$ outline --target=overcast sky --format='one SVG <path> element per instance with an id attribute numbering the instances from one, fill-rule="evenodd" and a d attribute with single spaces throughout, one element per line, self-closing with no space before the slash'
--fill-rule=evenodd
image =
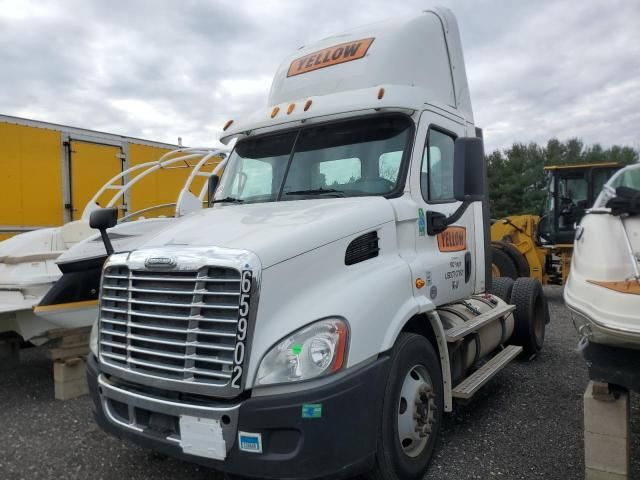
<path id="1" fill-rule="evenodd" d="M 265 104 L 272 76 L 283 58 L 303 44 L 371 22 L 424 9 L 434 3 L 410 0 L 262 0 L 204 1 L 103 0 L 54 1 L 0 0 L 0 113 L 174 143 L 180 136 L 187 145 L 215 146 L 224 122 Z M 640 0 L 579 1 L 441 0 L 434 4 L 449 6 L 457 16 L 461 32 L 476 124 L 484 128 L 487 151 L 515 143 L 579 136 L 587 143 L 640 145 Z"/>

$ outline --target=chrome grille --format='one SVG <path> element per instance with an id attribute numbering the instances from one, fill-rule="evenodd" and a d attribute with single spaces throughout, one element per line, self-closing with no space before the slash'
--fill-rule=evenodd
<path id="1" fill-rule="evenodd" d="M 232 376 L 242 274 L 234 268 L 208 266 L 195 271 L 166 272 L 162 271 L 132 270 L 125 266 L 110 266 L 104 270 L 100 310 L 100 355 L 103 363 L 137 373 L 172 380 L 221 387 L 228 386 Z"/>

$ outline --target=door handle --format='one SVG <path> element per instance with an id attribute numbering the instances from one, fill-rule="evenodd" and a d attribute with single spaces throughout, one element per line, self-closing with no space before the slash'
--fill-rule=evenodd
<path id="1" fill-rule="evenodd" d="M 465 283 L 468 283 L 470 279 L 472 263 L 471 260 L 471 253 L 466 251 L 465 256 Z"/>

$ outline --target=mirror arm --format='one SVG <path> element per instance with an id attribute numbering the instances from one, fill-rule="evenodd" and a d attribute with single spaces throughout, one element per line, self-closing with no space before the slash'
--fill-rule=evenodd
<path id="1" fill-rule="evenodd" d="M 458 221 L 466 211 L 467 209 L 472 203 L 471 201 L 463 201 L 461 205 L 458 208 L 451 216 L 447 217 L 447 226 L 452 224 Z"/>
<path id="2" fill-rule="evenodd" d="M 107 255 L 110 255 L 114 253 L 114 250 L 110 239 L 108 236 L 106 229 L 102 228 L 101 227 L 100 232 L 106 251 Z"/>
<path id="3" fill-rule="evenodd" d="M 91 212 L 89 222 L 90 227 L 99 230 L 107 253 L 109 255 L 113 254 L 114 250 L 110 239 L 107 233 L 107 229 L 117 225 L 117 220 L 118 212 L 117 208 L 111 207 L 103 208 Z"/>
<path id="4" fill-rule="evenodd" d="M 432 236 L 442 232 L 450 225 L 458 221 L 472 203 L 471 201 L 463 201 L 453 214 L 447 217 L 443 214 L 439 212 L 427 211 L 426 217 L 427 231 L 428 235 Z"/>
<path id="5" fill-rule="evenodd" d="M 219 178 L 217 174 L 212 174 L 208 179 L 207 205 L 210 208 L 213 204 L 215 192 L 219 183 Z"/>

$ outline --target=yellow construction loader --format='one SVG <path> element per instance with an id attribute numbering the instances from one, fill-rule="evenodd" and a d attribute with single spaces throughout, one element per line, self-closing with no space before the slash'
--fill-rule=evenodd
<path id="1" fill-rule="evenodd" d="M 604 184 L 622 165 L 615 163 L 599 163 L 597 164 L 578 164 L 544 167 L 547 178 L 546 196 L 540 215 L 523 215 L 511 216 L 497 220 L 491 225 L 492 255 L 492 271 L 494 277 L 509 277 L 514 278 L 528 276 L 536 278 L 543 284 L 554 284 L 563 285 L 569 273 L 575 228 L 588 208 L 592 205 Z"/>

